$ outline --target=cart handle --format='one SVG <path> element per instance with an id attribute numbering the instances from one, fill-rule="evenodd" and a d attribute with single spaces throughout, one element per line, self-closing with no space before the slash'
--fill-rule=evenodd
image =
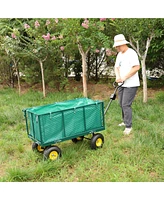
<path id="1" fill-rule="evenodd" d="M 124 83 L 123 81 L 120 85 L 116 85 L 116 80 L 113 84 L 113 87 L 116 88 L 117 86 L 117 89 L 123 85 Z"/>
<path id="2" fill-rule="evenodd" d="M 123 81 L 120 85 L 116 85 L 116 82 L 114 82 L 113 85 L 115 88 L 114 92 L 115 93 L 111 94 L 109 103 L 108 104 L 104 112 L 104 116 L 106 114 L 113 99 L 114 101 L 116 97 L 116 93 L 119 87 L 120 88 L 124 83 Z"/>

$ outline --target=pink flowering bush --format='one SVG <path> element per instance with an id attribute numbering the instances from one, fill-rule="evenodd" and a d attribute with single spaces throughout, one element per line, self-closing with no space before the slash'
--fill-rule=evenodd
<path id="1" fill-rule="evenodd" d="M 50 20 L 46 20 L 46 26 L 50 24 Z"/>
<path id="2" fill-rule="evenodd" d="M 46 35 L 41 36 L 46 40 L 48 40 L 46 41 L 50 40 L 50 33 L 46 33 L 48 34 Z"/>
<path id="3" fill-rule="evenodd" d="M 64 51 L 64 46 L 61 46 L 60 49 L 62 51 Z"/>
<path id="4" fill-rule="evenodd" d="M 58 19 L 56 18 L 55 17 L 55 22 L 58 23 Z"/>
<path id="5" fill-rule="evenodd" d="M 107 56 L 111 56 L 112 54 L 111 50 L 110 49 L 106 49 L 106 54 Z"/>
<path id="6" fill-rule="evenodd" d="M 24 28 L 27 29 L 31 27 L 27 24 L 24 24 Z"/>
<path id="7" fill-rule="evenodd" d="M 87 29 L 89 28 L 89 20 L 85 19 L 83 23 L 82 24 L 83 27 Z"/>
<path id="8" fill-rule="evenodd" d="M 52 40 L 56 40 L 56 36 L 54 36 L 50 39 Z"/>
<path id="9" fill-rule="evenodd" d="M 35 21 L 35 28 L 38 28 L 40 25 L 38 21 Z"/>
<path id="10" fill-rule="evenodd" d="M 14 39 L 16 39 L 16 35 L 13 33 L 12 32 L 11 37 Z"/>
<path id="11" fill-rule="evenodd" d="M 105 18 L 100 18 L 100 21 L 105 21 L 107 19 Z"/>
<path id="12" fill-rule="evenodd" d="M 82 26 L 87 29 L 90 27 L 86 24 L 84 23 L 83 23 L 82 22 Z"/>

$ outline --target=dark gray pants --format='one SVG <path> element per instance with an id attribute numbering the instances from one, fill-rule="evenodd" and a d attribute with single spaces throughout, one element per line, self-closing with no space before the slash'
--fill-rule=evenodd
<path id="1" fill-rule="evenodd" d="M 137 91 L 138 87 L 121 87 L 118 89 L 118 93 L 119 103 L 121 107 L 122 111 L 122 117 L 125 124 L 126 128 L 131 128 L 132 126 L 132 110 L 131 106 Z"/>

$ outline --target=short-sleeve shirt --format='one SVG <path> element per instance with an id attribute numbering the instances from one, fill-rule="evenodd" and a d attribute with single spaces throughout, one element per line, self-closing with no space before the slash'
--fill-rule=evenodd
<path id="1" fill-rule="evenodd" d="M 120 67 L 120 76 L 123 77 L 130 71 L 133 66 L 140 65 L 140 64 L 137 53 L 132 49 L 131 48 L 127 48 L 129 49 L 125 52 L 124 53 L 120 52 L 118 54 L 116 60 L 115 67 Z M 121 87 L 135 87 L 140 86 L 139 75 L 138 77 L 138 72 L 136 72 L 133 76 L 129 78 L 125 81 L 123 86 Z"/>

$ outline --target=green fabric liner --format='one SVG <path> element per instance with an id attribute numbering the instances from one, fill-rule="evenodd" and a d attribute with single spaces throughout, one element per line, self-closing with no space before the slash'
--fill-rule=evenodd
<path id="1" fill-rule="evenodd" d="M 94 102 L 94 100 L 87 98 L 75 98 L 77 99 L 62 101 L 64 102 L 56 102 L 53 104 L 48 104 L 46 105 L 33 107 L 25 109 L 25 110 L 30 112 L 34 114 L 40 115 L 48 113 L 60 111 L 70 109 L 76 109 L 76 108 L 88 105 L 96 104 L 97 103 L 102 101 L 96 100 Z"/>

